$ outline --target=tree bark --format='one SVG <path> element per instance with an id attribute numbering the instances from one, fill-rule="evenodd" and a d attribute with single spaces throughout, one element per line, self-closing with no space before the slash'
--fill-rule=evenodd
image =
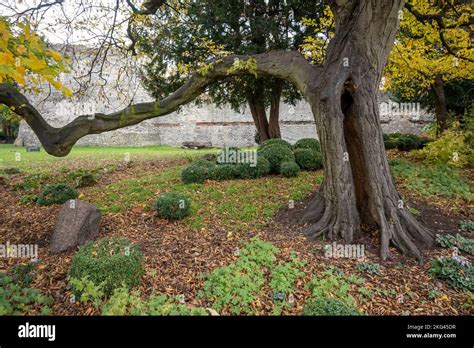
<path id="1" fill-rule="evenodd" d="M 251 94 L 247 97 L 249 108 L 260 138 L 261 143 L 262 142 L 270 138 L 269 129 L 269 124 L 267 119 L 264 101 L 264 81 L 261 79 L 256 79 L 255 87 Z"/>
<path id="2" fill-rule="evenodd" d="M 264 99 L 264 82 L 261 80 L 257 80 L 254 91 L 247 98 L 249 108 L 260 138 L 261 142 L 271 138 L 280 138 L 281 136 L 279 121 L 279 107 L 283 86 L 283 81 L 277 78 L 275 84 L 272 89 L 272 94 L 270 104 L 269 120 L 267 117 Z"/>
<path id="3" fill-rule="evenodd" d="M 283 80 L 277 79 L 272 89 L 272 95 L 270 104 L 269 123 L 269 127 L 268 129 L 270 138 L 281 138 L 281 134 L 279 122 L 280 107 L 280 103 L 283 87 Z"/>
<path id="4" fill-rule="evenodd" d="M 445 94 L 444 87 L 441 75 L 437 75 L 434 82 L 433 86 L 433 90 L 436 98 L 435 107 L 436 119 L 437 123 L 436 134 L 437 137 L 444 132 L 447 128 L 447 112 L 446 99 Z"/>
<path id="5" fill-rule="evenodd" d="M 384 66 L 391 48 L 397 27 L 398 12 L 402 4 L 401 0 L 344 1 L 331 1 L 331 6 L 337 22 L 335 38 L 331 41 L 326 57 L 323 78 L 309 99 L 312 108 L 320 138 L 325 171 L 325 177 L 320 191 L 309 205 L 302 222 L 310 224 L 306 234 L 313 237 L 325 235 L 331 238 L 342 238 L 350 244 L 361 232 L 361 224 L 376 225 L 380 230 L 381 257 L 385 260 L 390 257 L 389 246 L 394 245 L 405 254 L 413 256 L 422 261 L 421 247 L 432 245 L 434 241 L 432 232 L 421 226 L 410 213 L 395 188 L 384 150 L 382 131 L 378 113 L 377 93 Z"/>

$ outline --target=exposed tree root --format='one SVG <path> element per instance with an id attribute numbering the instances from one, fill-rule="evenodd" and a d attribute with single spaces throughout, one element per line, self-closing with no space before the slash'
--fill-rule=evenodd
<path id="1" fill-rule="evenodd" d="M 374 217 L 380 230 L 381 239 L 380 240 L 381 246 L 380 253 L 382 260 L 390 259 L 391 255 L 389 249 L 390 245 L 395 246 L 403 255 L 415 257 L 421 264 L 423 260 L 422 248 L 432 246 L 434 242 L 434 233 L 421 225 L 405 208 L 398 208 L 395 201 L 387 199 L 386 203 L 377 210 L 378 216 Z M 341 238 L 347 243 L 353 242 L 359 234 L 360 230 L 360 223 L 359 216 L 354 216 L 354 214 L 345 214 L 341 209 L 341 204 L 335 206 L 328 200 L 324 199 L 323 189 L 321 189 L 310 202 L 303 215 L 301 222 L 310 225 L 305 232 L 305 235 L 311 238 L 318 238 L 324 236 L 331 240 Z"/>

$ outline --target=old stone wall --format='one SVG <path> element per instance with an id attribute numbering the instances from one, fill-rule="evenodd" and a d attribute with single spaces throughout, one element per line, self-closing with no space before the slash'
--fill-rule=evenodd
<path id="1" fill-rule="evenodd" d="M 205 104 L 198 106 L 189 103 L 179 111 L 163 117 L 145 121 L 137 125 L 97 135 L 89 135 L 79 140 L 78 146 L 141 146 L 164 145 L 178 146 L 187 141 L 210 142 L 214 146 L 254 146 L 255 127 L 248 109 L 240 113 L 234 111 L 229 107 L 218 108 L 212 104 Z M 73 71 L 62 76 L 63 83 L 78 92 L 74 98 L 64 98 L 61 94 L 45 85 L 40 94 L 27 96 L 50 124 L 57 127 L 65 125 L 76 116 L 98 112 L 108 113 L 119 110 L 133 102 L 142 102 L 153 100 L 141 86 L 138 71 L 133 64 L 118 57 L 111 57 L 104 66 L 102 76 L 94 73 L 87 89 L 79 89 L 80 83 L 73 77 L 82 76 L 87 70 L 89 60 L 80 55 L 72 60 Z M 419 133 L 423 125 L 433 120 L 431 115 L 411 105 L 400 106 L 390 101 L 386 95 L 381 95 L 381 121 L 384 132 Z M 292 143 L 302 138 L 317 137 L 316 129 L 309 105 L 304 100 L 294 106 L 282 104 L 280 118 L 282 137 Z M 38 139 L 26 123 L 22 121 L 16 143 L 20 145 L 39 145 Z"/>

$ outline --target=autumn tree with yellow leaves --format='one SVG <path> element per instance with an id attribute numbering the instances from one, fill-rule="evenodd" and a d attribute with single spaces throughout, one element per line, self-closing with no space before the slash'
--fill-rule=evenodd
<path id="1" fill-rule="evenodd" d="M 400 19 L 400 28 L 395 41 L 393 49 L 389 57 L 389 62 L 385 71 L 385 89 L 396 93 L 406 100 L 417 100 L 421 97 L 431 94 L 433 98 L 437 124 L 437 129 L 439 133 L 447 129 L 448 125 L 447 114 L 448 114 L 447 99 L 445 88 L 446 84 L 459 81 L 471 81 L 474 74 L 474 50 L 471 39 L 473 26 L 474 10 L 470 1 L 443 1 L 413 0 L 406 3 L 404 11 L 399 13 Z"/>

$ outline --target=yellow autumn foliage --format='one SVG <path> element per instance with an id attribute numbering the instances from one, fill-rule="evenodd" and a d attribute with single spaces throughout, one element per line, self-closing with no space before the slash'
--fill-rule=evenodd
<path id="1" fill-rule="evenodd" d="M 41 81 L 47 81 L 55 88 L 68 97 L 73 93 L 66 87 L 62 85 L 58 78 L 60 73 L 68 71 L 67 66 L 67 60 L 63 58 L 60 53 L 46 47 L 45 42 L 35 33 L 27 22 L 11 24 L 7 19 L 0 16 L 0 83 L 14 83 L 22 90 L 28 92 L 38 92 L 41 87 L 40 85 Z"/>

